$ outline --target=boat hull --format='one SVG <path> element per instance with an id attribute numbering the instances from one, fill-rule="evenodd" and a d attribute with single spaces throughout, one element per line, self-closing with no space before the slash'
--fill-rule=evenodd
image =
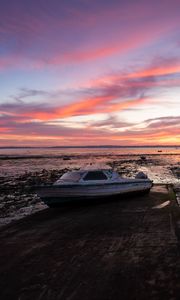
<path id="1" fill-rule="evenodd" d="M 125 196 L 131 195 L 148 193 L 152 186 L 152 181 L 145 181 L 147 182 L 127 183 L 119 183 L 99 185 L 93 186 L 95 185 L 89 185 L 65 186 L 61 185 L 55 186 L 57 185 L 51 186 L 42 186 L 37 189 L 37 193 L 44 203 L 51 207 L 60 205 L 63 203 L 75 202 L 79 201 L 83 202 L 91 200 L 101 200 L 110 198 L 115 197 L 119 199 L 122 198 L 119 196 Z"/>

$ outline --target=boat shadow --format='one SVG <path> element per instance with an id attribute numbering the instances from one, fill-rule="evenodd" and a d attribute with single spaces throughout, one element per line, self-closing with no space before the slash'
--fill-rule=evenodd
<path id="1" fill-rule="evenodd" d="M 95 206 L 103 204 L 110 204 L 118 202 L 123 203 L 124 201 L 127 202 L 133 201 L 142 200 L 148 196 L 149 195 L 149 191 L 147 192 L 129 193 L 130 194 L 120 195 L 116 195 L 98 198 L 86 199 L 87 198 L 82 199 L 74 200 L 69 199 L 67 202 L 55 204 L 49 207 L 51 210 L 58 209 L 66 208 L 71 209 L 83 207 Z"/>

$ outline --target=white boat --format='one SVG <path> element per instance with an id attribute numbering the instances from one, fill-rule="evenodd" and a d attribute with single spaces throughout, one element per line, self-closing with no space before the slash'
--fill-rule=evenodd
<path id="1" fill-rule="evenodd" d="M 63 175 L 52 185 L 43 185 L 38 187 L 36 191 L 39 197 L 50 207 L 54 207 L 62 203 L 79 200 L 85 201 L 95 199 L 104 199 L 108 197 L 117 196 L 121 199 L 121 195 L 128 194 L 145 193 L 149 192 L 152 186 L 152 181 L 142 172 L 138 173 L 135 178 L 124 178 L 120 177 L 118 173 L 111 169 L 102 168 L 100 169 L 84 168 L 86 169 L 75 171 L 69 171 Z"/>

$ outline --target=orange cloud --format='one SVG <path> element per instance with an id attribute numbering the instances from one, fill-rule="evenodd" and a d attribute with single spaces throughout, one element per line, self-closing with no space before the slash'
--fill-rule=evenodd
<path id="1" fill-rule="evenodd" d="M 5 119 L 4 129 L 1 125 L 1 132 L 0 137 L 1 145 L 10 145 L 10 141 L 17 145 L 23 143 L 23 145 L 38 145 L 38 143 L 45 145 L 49 144 L 54 145 L 61 141 L 61 145 L 67 145 L 108 144 L 112 144 L 143 145 L 161 144 L 164 145 L 178 145 L 180 140 L 179 116 L 176 117 L 171 116 L 167 117 L 163 117 L 150 119 L 138 124 L 122 123 L 116 118 L 110 118 L 98 123 L 97 119 L 90 125 L 84 125 L 84 128 L 67 128 L 60 124 L 54 125 L 42 122 L 30 122 L 19 125 L 19 123 L 10 121 L 12 119 Z M 7 122 L 11 124 L 11 129 L 6 126 Z M 130 100 L 128 105 L 132 105 Z"/>
<path id="2" fill-rule="evenodd" d="M 172 133 L 171 129 L 169 132 L 162 131 L 151 133 L 143 133 L 137 134 L 133 132 L 129 134 L 128 132 L 121 134 L 105 134 L 97 132 L 97 134 L 93 130 L 89 131 L 86 129 L 85 133 L 81 130 L 78 135 L 74 136 L 63 136 L 59 135 L 51 136 L 46 134 L 42 135 L 36 134 L 27 136 L 20 134 L 1 134 L 0 139 L 2 146 L 14 143 L 17 145 L 26 145 L 33 146 L 39 145 L 39 141 L 43 145 L 51 145 L 51 146 L 60 144 L 63 145 L 98 145 L 102 144 L 109 145 L 109 144 L 114 145 L 159 145 L 179 145 L 180 136 L 177 131 Z"/>
<path id="3" fill-rule="evenodd" d="M 176 65 L 167 66 L 163 66 L 151 67 L 146 69 L 142 71 L 136 72 L 128 75 L 127 77 L 130 78 L 144 77 L 153 76 L 169 75 L 170 74 L 179 73 L 180 71 L 180 65 L 176 64 Z"/>
<path id="4" fill-rule="evenodd" d="M 108 112 L 120 111 L 126 109 L 130 107 L 133 107 L 142 103 L 146 101 L 148 99 L 146 98 L 141 98 L 133 100 L 128 100 L 122 103 L 119 103 L 111 104 L 108 109 Z"/>
<path id="5" fill-rule="evenodd" d="M 104 96 L 100 97 L 90 98 L 83 100 L 85 101 L 80 101 L 63 107 L 54 109 L 54 111 L 52 112 L 34 112 L 32 116 L 34 118 L 35 118 L 46 121 L 49 120 L 53 119 L 62 118 L 68 117 L 76 115 L 89 113 L 90 111 L 94 111 L 95 106 L 106 101 L 112 100 L 112 96 Z M 28 116 L 30 115 L 28 114 L 27 114 Z"/>
<path id="6" fill-rule="evenodd" d="M 161 145 L 179 145 L 180 136 L 178 133 L 178 132 L 166 131 L 162 131 L 150 133 L 145 132 L 144 134 L 143 131 L 138 135 L 134 132 L 128 135 L 128 131 L 126 134 L 122 135 L 112 135 L 112 136 L 108 138 L 117 142 L 120 141 L 127 141 L 127 144 L 130 145 L 156 145 L 154 144 Z"/>
<path id="7" fill-rule="evenodd" d="M 0 128 L 1 135 L 2 134 L 10 131 L 10 129 L 8 127 L 4 127 Z"/>
<path id="8" fill-rule="evenodd" d="M 29 113 L 23 113 L 23 116 L 27 116 L 32 118 L 34 119 L 38 119 L 44 121 L 46 121 L 56 119 L 69 117 L 73 116 L 97 113 L 106 113 L 124 110 L 125 109 L 136 106 L 146 101 L 148 99 L 144 98 L 128 100 L 124 100 L 123 102 L 116 103 L 112 103 L 110 102 L 114 99 L 114 95 L 104 95 L 104 96 L 85 99 L 84 101 L 80 101 L 76 103 L 70 104 L 66 106 L 54 109 L 54 111 L 46 112 L 41 111 L 37 112 Z"/>

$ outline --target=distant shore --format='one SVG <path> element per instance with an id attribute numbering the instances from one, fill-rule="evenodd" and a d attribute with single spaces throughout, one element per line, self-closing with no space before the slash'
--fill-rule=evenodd
<path id="1" fill-rule="evenodd" d="M 135 145 L 123 145 L 125 146 L 118 145 L 83 145 L 85 146 L 80 145 L 76 145 L 76 146 L 71 145 L 69 146 L 0 146 L 0 149 L 26 149 L 30 148 L 31 149 L 35 149 L 58 148 L 62 149 L 67 148 L 86 148 L 84 149 L 89 148 L 179 148 L 180 146 L 180 145 L 141 145 L 143 146 Z"/>

